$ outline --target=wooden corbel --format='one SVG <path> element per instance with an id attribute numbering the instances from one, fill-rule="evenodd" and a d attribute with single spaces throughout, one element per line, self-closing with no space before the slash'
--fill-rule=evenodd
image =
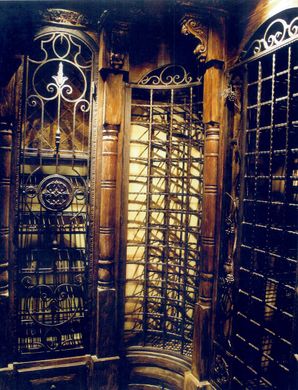
<path id="1" fill-rule="evenodd" d="M 199 62 L 205 62 L 207 54 L 207 47 L 208 33 L 207 26 L 203 25 L 196 14 L 185 14 L 180 22 L 181 26 L 181 33 L 184 35 L 190 35 L 200 42 L 196 46 L 193 52 Z"/>

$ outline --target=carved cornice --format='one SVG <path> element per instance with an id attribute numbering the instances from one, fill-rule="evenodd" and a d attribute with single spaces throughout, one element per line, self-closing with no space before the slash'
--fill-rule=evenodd
<path id="1" fill-rule="evenodd" d="M 199 20 L 197 15 L 193 14 L 187 14 L 180 20 L 181 28 L 181 33 L 185 35 L 191 35 L 200 42 L 198 44 L 193 51 L 198 61 L 205 62 L 207 53 L 207 42 L 208 32 L 207 27 L 202 24 Z"/>
<path id="2" fill-rule="evenodd" d="M 41 15 L 44 22 L 54 24 L 64 25 L 76 27 L 81 27 L 79 28 L 85 27 L 89 24 L 88 19 L 83 15 L 75 11 L 62 9 L 60 9 L 50 8 L 46 10 L 41 12 Z"/>

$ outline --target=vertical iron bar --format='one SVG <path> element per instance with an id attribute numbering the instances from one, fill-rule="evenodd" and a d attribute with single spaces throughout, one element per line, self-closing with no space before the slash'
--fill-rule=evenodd
<path id="1" fill-rule="evenodd" d="M 145 345 L 147 337 L 148 327 L 148 282 L 149 284 L 148 276 L 149 254 L 149 246 L 150 234 L 149 230 L 150 222 L 151 188 L 151 183 L 152 159 L 152 132 L 153 110 L 153 89 L 150 89 L 149 116 L 148 142 L 148 160 L 147 175 L 146 198 L 146 211 L 145 234 L 145 248 L 144 271 L 144 291 L 143 295 L 144 299 L 143 306 L 143 344 Z"/>
<path id="2" fill-rule="evenodd" d="M 163 346 L 165 349 L 165 345 L 167 338 L 167 325 L 168 317 L 170 309 L 170 304 L 168 307 L 168 297 L 169 275 L 169 256 L 170 224 L 170 218 L 171 186 L 171 181 L 172 159 L 172 146 L 173 124 L 174 95 L 174 90 L 172 88 L 170 91 L 170 104 L 169 133 L 167 133 L 166 162 L 166 167 L 165 208 L 165 212 L 164 216 L 166 229 L 164 239 L 163 263 L 162 282 L 163 286 L 162 291 L 163 309 L 162 330 Z"/>

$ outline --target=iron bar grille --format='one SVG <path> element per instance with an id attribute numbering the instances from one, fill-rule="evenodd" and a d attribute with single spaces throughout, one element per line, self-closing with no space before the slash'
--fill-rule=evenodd
<path id="1" fill-rule="evenodd" d="M 26 61 L 25 84 L 25 112 L 22 131 L 20 157 L 17 244 L 18 289 L 17 293 L 18 307 L 18 353 L 22 358 L 34 356 L 52 356 L 73 350 L 84 351 L 86 318 L 88 251 L 87 239 L 89 183 L 89 155 L 91 112 L 91 81 L 93 70 L 93 52 L 82 40 L 69 33 L 54 32 L 42 35 L 35 39 L 31 52 Z"/>
<path id="2" fill-rule="evenodd" d="M 131 120 L 129 149 L 128 208 L 125 294 L 125 341 L 127 346 L 140 345 L 152 346 L 178 352 L 186 356 L 192 356 L 193 313 L 198 289 L 199 260 L 201 255 L 200 244 L 202 195 L 203 152 L 204 136 L 202 121 L 202 87 L 199 82 L 196 86 L 184 85 L 166 86 L 160 83 L 154 87 L 144 88 L 137 87 L 132 89 Z M 145 80 L 161 80 L 154 77 Z"/>
<path id="3" fill-rule="evenodd" d="M 294 312 L 297 254 L 297 181 L 298 146 L 297 142 L 298 114 L 298 41 L 291 44 L 281 47 L 257 60 L 248 63 L 247 70 L 248 79 L 246 92 L 247 98 L 243 182 L 243 195 L 241 227 L 240 259 L 238 281 L 238 301 L 236 307 L 236 316 L 232 339 L 235 356 L 233 365 L 232 382 L 234 387 L 255 388 L 287 388 L 289 381 L 290 360 L 292 344 L 293 318 Z"/>

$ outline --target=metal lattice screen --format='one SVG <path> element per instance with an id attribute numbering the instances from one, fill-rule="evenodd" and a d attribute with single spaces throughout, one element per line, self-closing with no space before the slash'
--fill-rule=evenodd
<path id="1" fill-rule="evenodd" d="M 293 39 L 297 34 L 297 18 L 287 20 L 279 19 L 271 23 L 264 34 L 264 38 L 254 42 L 254 54 L 264 51 L 259 59 L 252 60 L 247 66 L 247 88 L 244 92 L 247 97 L 244 158 L 242 218 L 241 222 L 240 263 L 235 323 L 232 337 L 234 358 L 232 380 L 234 388 L 288 388 L 291 358 L 295 300 L 297 254 L 297 185 L 298 139 L 297 135 L 298 121 L 298 42 Z M 275 46 L 275 51 L 269 51 Z"/>
<path id="2" fill-rule="evenodd" d="M 17 235 L 18 299 L 18 354 L 24 357 L 48 355 L 75 350 L 84 350 L 84 344 L 86 317 L 86 284 L 88 262 L 87 243 L 89 176 L 91 114 L 91 82 L 93 70 L 93 53 L 89 46 L 79 38 L 69 33 L 53 32 L 39 36 L 34 42 L 31 53 L 26 60 L 24 104 L 25 108 L 21 139 Z"/>
<path id="3" fill-rule="evenodd" d="M 203 156 L 204 135 L 201 115 L 202 111 L 202 86 L 200 82 L 191 83 L 191 78 L 182 67 L 169 66 L 162 68 L 146 77 L 136 86 L 132 87 L 131 121 L 129 147 L 128 180 L 128 210 L 126 238 L 125 322 L 125 341 L 127 346 L 146 345 L 167 349 L 191 356 L 191 349 L 193 329 L 193 314 L 198 288 L 198 278 L 200 253 L 200 227 L 201 223 Z"/>

